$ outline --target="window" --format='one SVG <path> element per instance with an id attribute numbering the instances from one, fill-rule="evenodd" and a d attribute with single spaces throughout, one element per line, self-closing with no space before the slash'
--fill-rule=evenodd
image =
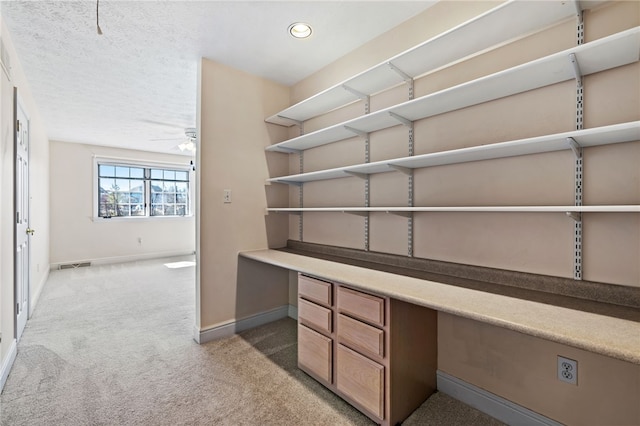
<path id="1" fill-rule="evenodd" d="M 189 179 L 189 170 L 185 168 L 162 166 L 163 167 L 131 164 L 118 164 L 106 161 L 97 161 L 97 184 L 98 188 L 97 207 L 97 217 L 105 218 L 122 217 L 177 216 L 188 216 L 190 212 Z"/>

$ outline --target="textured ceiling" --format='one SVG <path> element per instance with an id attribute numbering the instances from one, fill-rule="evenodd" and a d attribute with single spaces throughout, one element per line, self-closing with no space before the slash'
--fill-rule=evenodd
<path id="1" fill-rule="evenodd" d="M 199 58 L 204 57 L 288 85 L 293 84 L 347 53 L 429 7 L 433 1 L 342 1 L 338 2 L 316 1 L 279 2 L 273 1 L 125 1 L 101 0 L 100 5 L 100 26 L 104 35 L 98 35 L 96 29 L 96 1 L 2 1 L 0 5 L 3 19 L 8 28 L 51 140 L 126 147 L 151 151 L 180 153 L 176 146 L 184 140 L 184 128 L 195 127 L 197 72 Z M 296 41 L 287 34 L 287 26 L 296 21 L 308 22 L 315 28 L 312 38 Z"/>

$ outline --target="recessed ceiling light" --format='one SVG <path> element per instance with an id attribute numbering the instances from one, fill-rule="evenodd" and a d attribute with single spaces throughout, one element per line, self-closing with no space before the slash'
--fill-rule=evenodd
<path id="1" fill-rule="evenodd" d="M 289 26 L 288 30 L 291 36 L 295 38 L 306 38 L 310 36 L 312 32 L 312 28 L 308 24 L 304 23 L 294 23 Z"/>

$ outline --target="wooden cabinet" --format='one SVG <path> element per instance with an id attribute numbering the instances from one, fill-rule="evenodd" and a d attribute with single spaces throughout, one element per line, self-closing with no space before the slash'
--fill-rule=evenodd
<path id="1" fill-rule="evenodd" d="M 330 383 L 332 378 L 332 339 L 329 338 L 308 328 L 303 325 L 298 325 L 298 361 L 300 368 L 309 372 L 315 377 Z"/>
<path id="2" fill-rule="evenodd" d="M 350 399 L 364 408 L 378 418 L 382 419 L 384 415 L 384 366 L 375 362 L 344 346 L 339 344 L 337 348 L 337 357 L 336 361 L 337 367 L 336 382 L 336 386 L 339 391 Z"/>
<path id="3" fill-rule="evenodd" d="M 298 363 L 299 367 L 350 403 L 377 423 L 385 425 L 394 425 L 404 420 L 436 389 L 437 333 L 437 315 L 433 310 L 379 295 L 367 293 L 335 283 L 299 274 L 298 321 Z"/>

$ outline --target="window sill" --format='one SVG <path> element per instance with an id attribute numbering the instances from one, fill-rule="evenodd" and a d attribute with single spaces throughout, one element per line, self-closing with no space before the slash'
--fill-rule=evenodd
<path id="1" fill-rule="evenodd" d="M 124 216 L 107 218 L 101 217 L 91 217 L 92 221 L 98 223 L 123 222 L 133 222 L 140 221 L 144 222 L 149 221 L 161 221 L 184 220 L 188 220 L 193 218 L 193 215 L 186 215 L 184 216 Z"/>

